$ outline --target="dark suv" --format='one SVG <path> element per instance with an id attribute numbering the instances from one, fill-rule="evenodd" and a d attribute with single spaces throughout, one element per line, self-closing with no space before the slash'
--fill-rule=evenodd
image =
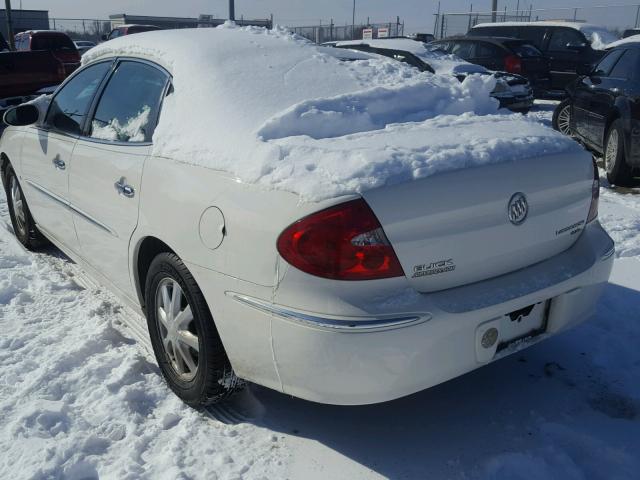
<path id="1" fill-rule="evenodd" d="M 566 87 L 578 77 L 577 69 L 583 70 L 597 62 L 603 55 L 605 45 L 618 39 L 612 33 L 600 27 L 576 22 L 507 22 L 505 23 L 481 24 L 474 27 L 468 32 L 467 36 L 474 36 L 511 37 L 525 40 L 539 49 L 549 62 L 551 83 L 549 98 L 564 98 Z"/>
<path id="2" fill-rule="evenodd" d="M 550 87 L 549 62 L 536 47 L 524 40 L 496 37 L 481 37 L 453 37 L 429 43 L 429 46 L 437 48 L 447 53 L 454 54 L 468 62 L 481 65 L 492 71 L 502 71 L 526 77 L 533 88 L 535 97 L 545 97 Z"/>
<path id="3" fill-rule="evenodd" d="M 640 42 L 624 44 L 610 50 L 602 60 L 586 75 L 579 78 L 568 88 L 569 98 L 559 105 L 554 116 L 567 113 L 570 127 L 568 132 L 584 144 L 597 155 L 603 155 L 608 179 L 610 183 L 622 186 L 630 186 L 634 183 L 633 176 L 640 173 L 640 134 L 638 130 L 640 119 Z"/>

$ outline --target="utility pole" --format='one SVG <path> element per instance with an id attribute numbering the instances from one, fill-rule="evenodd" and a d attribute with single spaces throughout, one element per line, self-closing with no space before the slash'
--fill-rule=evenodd
<path id="1" fill-rule="evenodd" d="M 231 21 L 235 21 L 235 0 L 229 0 L 229 20 Z"/>
<path id="2" fill-rule="evenodd" d="M 492 0 L 492 22 L 496 22 L 497 17 L 498 1 L 496 0 Z"/>
<path id="3" fill-rule="evenodd" d="M 15 50 L 15 43 L 14 39 L 12 19 L 11 11 L 11 4 L 10 0 L 5 0 L 6 10 L 7 32 L 9 44 L 11 50 Z"/>
<path id="4" fill-rule="evenodd" d="M 355 20 L 356 4 L 356 0 L 353 0 L 352 20 L 352 40 L 355 39 Z"/>

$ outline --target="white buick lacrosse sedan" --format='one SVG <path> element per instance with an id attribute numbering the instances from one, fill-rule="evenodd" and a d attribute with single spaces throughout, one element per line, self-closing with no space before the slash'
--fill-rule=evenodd
<path id="1" fill-rule="evenodd" d="M 569 139 L 525 117 L 505 114 L 490 96 L 494 80 L 471 75 L 463 81 L 432 74 L 386 58 L 315 46 L 286 32 L 228 26 L 224 28 L 149 32 L 105 42 L 83 56 L 83 65 L 52 95 L 7 111 L 0 149 L 2 176 L 15 236 L 30 250 L 51 241 L 130 306 L 146 316 L 148 332 L 159 366 L 169 386 L 189 405 L 200 406 L 221 400 L 247 380 L 305 399 L 334 404 L 367 404 L 401 397 L 451 379 L 588 319 L 611 270 L 614 244 L 597 220 L 598 182 L 590 156 Z"/>

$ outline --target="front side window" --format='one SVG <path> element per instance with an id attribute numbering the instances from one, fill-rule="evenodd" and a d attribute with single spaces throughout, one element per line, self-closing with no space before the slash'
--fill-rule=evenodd
<path id="1" fill-rule="evenodd" d="M 103 62 L 85 68 L 69 80 L 56 94 L 51 103 L 45 123 L 54 129 L 63 132 L 73 134 L 80 134 L 84 120 L 86 116 L 91 102 L 101 82 L 111 66 L 111 62 Z"/>
<path id="2" fill-rule="evenodd" d="M 144 63 L 129 61 L 123 61 L 118 66 L 109 81 L 101 96 L 91 123 L 90 137 L 103 140 L 138 143 L 151 141 L 167 80 L 166 74 L 154 67 Z"/>
<path id="3" fill-rule="evenodd" d="M 475 58 L 500 58 L 502 55 L 500 48 L 494 45 L 487 43 L 482 42 L 476 44 L 476 49 Z"/>
<path id="4" fill-rule="evenodd" d="M 609 74 L 610 77 L 619 79 L 630 80 L 634 78 L 634 74 L 637 70 L 638 63 L 637 58 L 637 50 L 626 50 L 612 69 Z"/>
<path id="5" fill-rule="evenodd" d="M 472 56 L 474 51 L 474 47 L 473 43 L 469 42 L 461 42 L 459 43 L 455 43 L 451 49 L 451 53 L 465 60 L 469 60 Z"/>
<path id="6" fill-rule="evenodd" d="M 598 76 L 608 76 L 614 66 L 623 54 L 624 50 L 614 50 L 607 54 L 599 63 L 594 70 L 593 75 Z"/>

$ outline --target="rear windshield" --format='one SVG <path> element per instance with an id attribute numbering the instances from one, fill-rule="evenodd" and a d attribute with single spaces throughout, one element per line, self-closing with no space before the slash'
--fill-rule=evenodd
<path id="1" fill-rule="evenodd" d="M 31 50 L 77 50 L 70 38 L 65 35 L 33 35 L 31 42 Z"/>
<path id="2" fill-rule="evenodd" d="M 140 33 L 150 31 L 160 30 L 160 28 L 159 27 L 151 26 L 134 26 L 128 28 L 128 33 L 131 34 L 136 33 Z"/>
<path id="3" fill-rule="evenodd" d="M 537 57 L 541 57 L 542 53 L 534 46 L 529 44 L 523 43 L 512 42 L 508 42 L 504 44 L 518 56 L 524 58 Z"/>

